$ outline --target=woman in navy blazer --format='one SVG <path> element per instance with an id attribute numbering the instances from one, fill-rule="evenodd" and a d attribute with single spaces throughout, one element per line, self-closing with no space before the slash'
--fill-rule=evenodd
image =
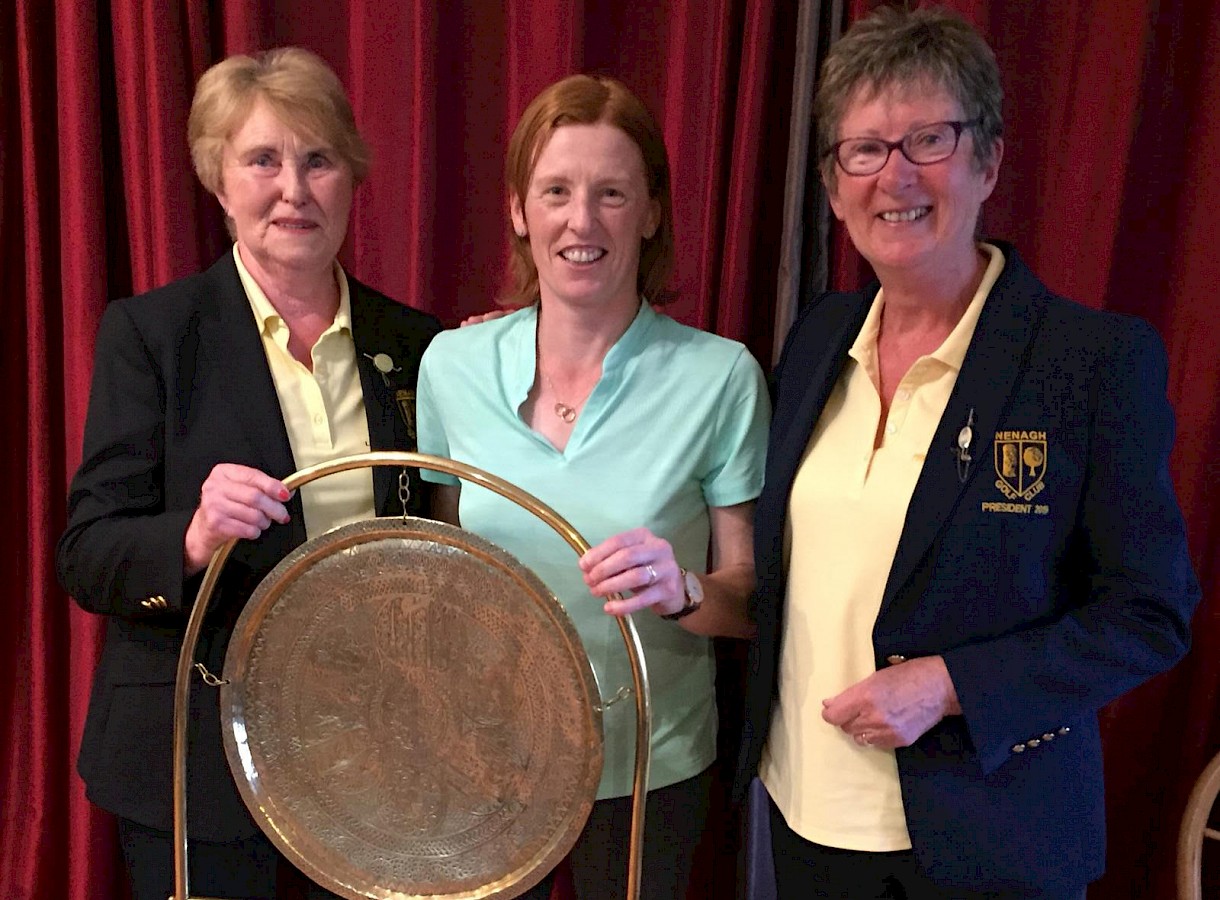
<path id="1" fill-rule="evenodd" d="M 309 463 L 355 451 L 414 448 L 414 389 L 422 351 L 441 326 L 434 318 L 401 305 L 347 276 L 335 260 L 345 235 L 354 189 L 367 171 L 367 154 L 339 81 L 320 59 L 301 49 L 228 58 L 207 71 L 198 83 L 189 125 L 192 155 L 201 180 L 223 205 L 235 247 L 209 269 L 143 295 L 109 303 L 100 325 L 81 465 L 70 487 L 67 528 L 58 545 L 57 570 L 62 584 L 83 608 L 108 617 L 105 644 L 95 677 L 78 764 L 91 801 L 116 814 L 135 900 L 162 900 L 172 892 L 171 746 L 175 672 L 188 615 L 213 551 L 232 538 L 242 538 L 223 570 L 200 641 L 198 658 L 219 674 L 232 626 L 254 587 L 285 555 L 311 535 L 352 519 L 402 512 L 390 468 L 359 470 L 331 494 L 289 493 L 280 479 Z M 217 697 L 209 688 L 192 690 L 187 777 L 192 894 L 223 897 L 274 897 L 279 855 L 243 807 L 224 758 Z"/>
<path id="2" fill-rule="evenodd" d="M 816 105 L 823 172 L 833 210 L 880 280 L 862 293 L 828 293 L 810 304 L 792 329 L 776 372 L 777 400 L 756 524 L 757 589 L 739 786 L 758 772 L 771 798 L 772 843 L 780 897 L 1078 898 L 1104 868 L 1104 810 L 1097 709 L 1178 660 L 1189 646 L 1189 620 L 1199 595 L 1167 466 L 1175 427 L 1166 395 L 1166 355 L 1154 330 L 1139 320 L 1088 309 L 1050 293 L 1007 244 L 975 240 L 980 208 L 996 183 L 1002 154 L 999 75 L 990 49 L 970 26 L 945 11 L 882 9 L 852 27 L 826 61 Z"/>

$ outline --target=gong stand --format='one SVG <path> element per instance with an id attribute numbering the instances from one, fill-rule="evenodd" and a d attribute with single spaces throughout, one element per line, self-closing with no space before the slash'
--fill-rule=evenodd
<path id="1" fill-rule="evenodd" d="M 191 682 L 197 668 L 209 685 L 222 687 L 223 724 L 226 753 L 244 803 L 274 844 L 316 881 L 345 896 L 378 900 L 416 900 L 425 896 L 439 900 L 508 900 L 537 883 L 566 853 L 578 835 L 591 806 L 601 768 L 601 711 L 616 699 L 602 700 L 575 630 L 559 603 L 535 575 L 495 545 L 459 528 L 405 515 L 400 519 L 373 519 L 347 525 L 307 542 L 285 558 L 254 592 L 238 621 L 233 641 L 240 644 L 233 671 L 241 677 L 230 679 L 230 659 L 225 660 L 225 680 L 217 679 L 195 660 L 195 652 L 209 604 L 223 568 L 238 539 L 229 540 L 216 551 L 206 571 L 189 618 L 176 673 L 173 750 L 174 899 L 195 900 L 189 893 L 186 776 L 187 728 Z M 333 566 L 357 558 L 365 567 L 378 565 L 378 538 L 396 535 L 394 523 L 399 520 L 406 542 L 436 552 L 418 564 L 423 578 L 433 565 L 442 569 L 457 555 L 467 555 L 499 581 L 521 588 L 522 595 L 533 598 L 543 612 L 539 627 L 555 629 L 580 656 L 580 671 L 588 676 L 560 698 L 579 707 L 586 694 L 601 701 L 590 710 L 597 736 L 596 746 L 586 748 L 587 759 L 577 764 L 579 776 L 567 792 L 581 803 L 565 809 L 569 816 L 580 815 L 580 822 L 562 821 L 558 838 L 542 840 L 546 851 L 523 862 L 516 860 L 502 874 L 474 887 L 467 881 L 453 893 L 431 891 L 425 894 L 387 888 L 360 868 L 334 872 L 344 865 L 341 852 L 320 853 L 324 863 L 316 863 L 297 846 L 309 843 L 310 833 L 329 812 L 353 822 L 360 816 L 349 807 L 335 811 L 334 797 L 326 798 L 332 807 L 320 811 L 300 797 L 279 798 L 271 795 L 251 758 L 250 733 L 265 725 L 266 716 L 254 711 L 254 722 L 244 718 L 255 690 L 243 694 L 248 666 L 242 653 L 253 648 L 273 647 L 267 667 L 285 672 L 291 679 L 292 650 L 276 653 L 274 641 L 263 640 L 256 628 L 275 619 L 277 609 L 293 610 L 292 602 L 275 607 L 276 599 L 292 598 L 275 590 L 285 579 L 276 577 L 281 572 L 305 571 L 315 559 L 308 554 L 311 545 L 330 543 L 345 557 Z M 491 834 L 511 843 L 515 827 L 534 828 L 547 810 L 530 808 L 513 791 L 525 797 L 520 781 L 524 751 L 508 729 L 508 738 L 493 730 L 483 742 L 506 751 L 510 765 L 470 757 L 471 746 L 454 743 L 451 760 L 429 758 L 429 765 L 440 764 L 449 794 L 473 794 L 475 788 L 490 790 L 503 809 L 476 810 L 483 821 L 467 833 Z M 283 480 L 290 492 L 321 477 L 354 469 L 381 466 L 416 467 L 445 473 L 489 490 L 513 502 L 550 526 L 580 556 L 590 549 L 588 542 L 563 518 L 532 495 L 476 467 L 442 457 L 402 451 L 380 451 L 346 457 L 303 469 Z M 420 809 L 421 817 L 433 822 L 443 814 L 428 803 L 435 799 L 428 786 L 438 782 L 426 771 L 414 769 L 420 755 L 409 748 L 399 755 L 404 766 L 384 766 L 381 759 L 344 757 L 335 770 L 348 777 L 339 787 L 354 794 L 367 785 L 407 785 L 405 800 L 396 809 L 400 820 L 355 821 L 356 832 L 374 837 L 411 829 L 414 809 Z M 639 898 L 646 790 L 650 760 L 651 715 L 647 675 L 639 636 L 629 615 L 616 618 L 631 667 L 636 716 L 636 737 L 627 887 L 627 900 Z M 366 690 L 359 657 L 345 653 L 342 640 L 316 641 L 315 655 L 323 659 L 323 682 L 335 694 L 322 702 L 321 719 L 351 707 L 350 697 Z M 479 722 L 494 715 L 496 701 L 521 704 L 523 698 L 506 687 L 502 671 L 485 665 L 459 697 L 469 721 Z M 392 677 L 384 707 L 377 707 L 377 716 L 394 715 L 399 700 L 412 712 L 437 725 L 436 709 L 445 709 L 429 686 L 413 684 L 410 676 L 427 668 L 418 661 L 401 679 Z M 383 601 L 394 615 L 395 635 L 418 626 L 419 616 L 407 623 L 398 607 L 411 607 L 412 597 Z M 285 836 L 279 811 L 304 809 L 296 833 Z M 528 655 L 534 645 L 525 626 L 519 642 L 508 641 L 508 650 Z M 290 741 L 269 751 L 277 760 L 291 757 L 297 748 Z M 446 848 L 433 839 L 426 845 L 436 859 L 446 860 Z M 497 611 L 486 603 L 476 612 L 494 622 Z M 527 812 L 535 813 L 528 826 L 514 820 L 529 818 Z M 338 847 L 350 846 L 350 835 L 344 835 Z M 445 655 L 461 658 L 462 646 Z M 400 494 L 406 493 L 405 473 L 400 481 Z M 393 734 L 401 738 L 405 729 L 399 726 Z M 231 710 L 239 711 L 234 722 L 228 718 Z M 459 773 L 463 761 L 472 772 Z M 431 537 L 443 541 L 436 550 Z M 394 559 L 390 557 L 387 568 L 394 571 Z M 452 728 L 443 735 L 460 734 Z"/>

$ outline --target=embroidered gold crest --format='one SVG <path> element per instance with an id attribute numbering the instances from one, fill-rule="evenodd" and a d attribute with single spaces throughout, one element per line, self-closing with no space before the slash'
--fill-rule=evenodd
<path id="1" fill-rule="evenodd" d="M 997 431 L 994 440 L 994 456 L 995 470 L 998 478 L 994 486 L 1009 500 L 1021 499 L 1028 501 L 1045 489 L 1044 477 L 1048 468 L 1046 431 Z"/>
<path id="2" fill-rule="evenodd" d="M 416 391 L 412 389 L 398 389 L 395 395 L 397 404 L 407 428 L 409 438 L 414 446 L 417 438 L 416 427 Z"/>

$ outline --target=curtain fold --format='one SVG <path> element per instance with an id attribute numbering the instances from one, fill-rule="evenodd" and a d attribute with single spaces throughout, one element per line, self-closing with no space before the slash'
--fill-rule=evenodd
<path id="1" fill-rule="evenodd" d="M 439 28 L 434 8 L 421 4 L 390 4 L 365 2 L 354 5 L 348 38 L 349 76 L 346 80 L 358 124 L 370 123 L 365 135 L 371 146 L 374 173 L 399 173 L 398 177 L 376 177 L 362 186 L 352 215 L 350 244 L 356 251 L 351 256 L 355 271 L 394 297 L 426 297 L 430 288 L 433 245 L 430 219 L 436 202 L 438 93 L 436 89 L 436 60 L 432 54 L 414 52 L 411 48 L 435 46 Z M 394 245 L 380 243 L 380 236 L 393 232 L 399 236 Z M 394 35 L 403 44 L 400 52 L 385 52 L 386 46 L 395 44 Z M 416 223 L 415 227 L 401 228 L 405 223 Z M 380 245 L 385 252 L 372 251 Z"/>
<path id="2" fill-rule="evenodd" d="M 91 340 L 96 316 L 74 317 L 65 309 L 104 281 L 104 255 L 83 234 L 100 235 L 100 217 L 82 197 L 98 189 L 98 146 L 95 32 L 92 21 L 75 9 L 67 19 L 45 18 L 34 6 L 20 6 L 9 14 L 0 38 L 0 95 L 4 96 L 3 204 L 0 208 L 0 245 L 5 247 L 4 281 L 10 310 L 4 329 L 3 409 L 10 427 L 3 443 L 4 496 L 20 509 L 17 532 L 6 539 L 2 558 L 13 595 L 4 607 L 0 654 L 4 659 L 4 775 L 0 785 L 0 809 L 5 820 L 0 847 L 0 879 L 9 883 L 6 897 L 61 896 L 114 883 L 111 853 L 92 860 L 90 848 L 99 845 L 106 850 L 110 821 L 87 805 L 74 770 L 74 741 L 83 719 L 98 634 L 97 626 L 65 605 L 47 603 L 56 590 L 49 536 L 63 525 L 64 442 L 79 440 L 84 404 L 65 387 L 87 387 L 89 366 L 71 346 L 79 339 Z M 80 115 L 79 126 L 60 140 L 58 117 Z M 62 66 L 38 48 L 63 45 Z M 70 143 L 89 144 L 90 151 L 74 157 Z"/>
<path id="3" fill-rule="evenodd" d="M 823 11 L 828 7 L 837 12 L 841 5 L 837 3 L 823 3 L 818 0 L 801 0 L 796 27 L 796 49 L 792 77 L 792 108 L 786 161 L 782 235 L 777 276 L 777 293 L 771 363 L 778 362 L 786 333 L 799 311 L 803 270 L 803 248 L 812 241 L 820 259 L 824 257 L 825 223 L 816 218 L 806 218 L 807 195 L 821 193 L 816 174 L 816 146 L 812 125 L 814 96 L 819 68 L 823 54 L 819 53 L 819 38 L 826 36 L 822 27 Z M 825 289 L 824 277 L 818 280 L 815 290 L 819 292 Z"/>
<path id="4" fill-rule="evenodd" d="M 729 56 L 739 58 L 735 101 L 725 106 L 733 111 L 731 130 L 724 142 L 729 152 L 719 169 L 727 172 L 725 223 L 736 238 L 726 244 L 718 285 L 721 300 L 708 330 L 741 339 L 756 348 L 771 346 L 774 317 L 760 318 L 741 302 L 756 290 L 769 299 L 776 295 L 778 280 L 775 250 L 782 240 L 784 192 L 766 189 L 768 184 L 784 184 L 788 148 L 782 140 L 759 140 L 763 134 L 788 134 L 791 110 L 792 73 L 795 67 L 799 8 L 786 10 L 782 20 L 778 20 L 767 0 L 749 0 L 740 47 Z M 776 104 L 776 97 L 784 96 L 785 104 Z M 758 281 L 766 272 L 766 282 Z"/>

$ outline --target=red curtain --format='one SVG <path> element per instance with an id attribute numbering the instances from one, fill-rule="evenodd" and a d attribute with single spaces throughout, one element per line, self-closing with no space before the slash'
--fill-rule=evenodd
<path id="1" fill-rule="evenodd" d="M 0 245 L 5 249 L 0 274 L 9 307 L 2 333 L 3 480 L 10 507 L 22 513 L 0 552 L 12 594 L 0 611 L 0 895 L 21 900 L 116 900 L 124 895 L 112 820 L 89 806 L 73 766 L 101 631 L 100 621 L 77 610 L 55 584 L 52 555 L 63 522 L 66 484 L 78 461 L 96 325 L 108 299 L 148 289 L 207 266 L 228 246 L 216 202 L 197 185 L 189 160 L 184 130 L 194 82 L 208 65 L 231 53 L 297 43 L 323 55 L 343 79 L 375 159 L 371 175 L 359 189 L 343 261 L 360 279 L 450 322 L 494 305 L 507 256 L 503 153 L 512 126 L 530 98 L 545 85 L 576 70 L 615 75 L 637 91 L 660 118 L 672 156 L 678 246 L 675 317 L 749 342 L 764 360 L 772 339 L 769 306 L 776 289 L 770 247 L 778 246 L 785 156 L 787 135 L 797 0 L 664 0 L 640 5 L 604 0 L 465 0 L 381 2 L 370 0 L 107 0 L 11 0 L 0 9 Z M 727 854 L 709 846 L 699 896 L 733 896 L 732 837 Z"/>
<path id="2" fill-rule="evenodd" d="M 1005 86 L 1005 156 L 997 189 L 984 208 L 984 234 L 1013 241 L 1029 264 L 1052 289 L 1092 306 L 1142 316 L 1159 329 L 1170 356 L 1170 398 L 1176 409 L 1179 433 L 1171 464 L 1205 598 L 1194 620 L 1193 650 L 1179 666 L 1115 702 L 1103 712 L 1109 833 L 1107 874 L 1088 893 L 1092 900 L 1157 900 L 1173 897 L 1177 829 L 1192 782 L 1220 746 L 1220 482 L 1216 449 L 1220 443 L 1220 318 L 1215 311 L 1220 272 L 1214 212 L 1220 202 L 1220 58 L 1220 2 L 1078 0 L 1051 5 L 984 0 L 952 0 L 945 3 L 978 25 L 996 51 Z M 832 282 L 839 286 L 857 285 L 869 273 L 840 229 L 834 235 Z M 1220 871 L 1205 871 L 1205 896 L 1220 893 Z M 848 14 L 854 19 L 879 3 L 851 0 Z"/>

